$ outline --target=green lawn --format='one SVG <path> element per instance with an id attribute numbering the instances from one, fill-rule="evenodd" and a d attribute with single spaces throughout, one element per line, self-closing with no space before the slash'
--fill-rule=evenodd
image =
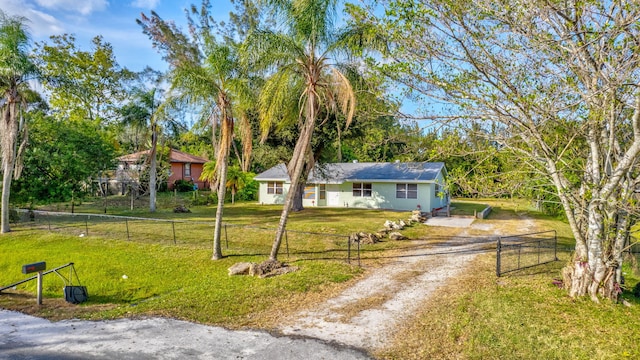
<path id="1" fill-rule="evenodd" d="M 19 227 L 0 238 L 0 284 L 7 284 L 25 278 L 20 269 L 24 263 L 46 260 L 49 268 L 74 261 L 82 283 L 89 288 L 90 302 L 78 306 L 66 304 L 62 299 L 62 280 L 53 274 L 45 276 L 45 306 L 35 307 L 35 283 L 23 285 L 6 295 L 0 295 L 0 307 L 15 309 L 54 319 L 74 317 L 96 319 L 159 315 L 234 328 L 246 327 L 272 329 L 282 317 L 327 299 L 367 272 L 368 268 L 384 262 L 390 253 L 412 243 L 387 241 L 363 247 L 363 269 L 342 259 L 294 252 L 288 258 L 282 250 L 280 259 L 300 267 L 299 271 L 275 278 L 229 277 L 226 268 L 239 261 L 261 262 L 266 259 L 273 234 L 258 238 L 246 228 L 236 227 L 230 249 L 222 248 L 226 258 L 220 261 L 211 261 L 210 239 L 200 244 L 153 240 L 153 236 L 139 241 L 113 237 L 108 239 L 91 235 L 83 237 L 60 232 L 34 231 Z M 477 256 L 465 273 L 443 286 L 411 319 L 406 319 L 389 340 L 389 348 L 374 355 L 384 359 L 517 359 L 599 359 L 640 358 L 640 301 L 629 291 L 639 280 L 638 273 L 627 264 L 624 269 L 626 281 L 623 297 L 631 306 L 603 301 L 600 305 L 584 299 L 572 299 L 551 283 L 569 257 L 568 251 L 560 253 L 561 261 L 512 273 L 499 278 L 495 277 L 495 253 L 490 252 Z M 323 232 L 343 235 L 356 231 L 372 232 L 380 228 L 385 219 L 395 220 L 408 217 L 408 213 L 370 210 L 315 208 L 292 214 L 288 228 L 306 232 Z M 476 221 L 481 225 L 489 225 L 498 233 L 518 233 L 522 222 L 534 219 L 538 230 L 557 230 L 561 245 L 573 246 L 567 224 L 536 212 L 520 201 L 482 199 L 460 207 L 466 211 L 489 204 L 494 208 L 488 219 Z M 225 223 L 275 228 L 281 207 L 246 203 L 225 206 Z M 212 206 L 194 207 L 191 214 L 173 214 L 168 207 L 150 216 L 143 210 L 110 209 L 109 213 L 197 221 L 211 221 L 216 209 Z M 328 248 L 341 248 L 331 237 L 319 238 L 301 233 L 289 236 L 290 247 L 320 254 Z M 404 231 L 412 238 L 443 239 L 452 234 L 446 229 L 416 225 Z M 164 236 L 156 224 L 140 224 L 146 233 Z M 86 203 L 75 210 L 99 212 L 99 208 Z M 468 229 L 468 237 L 477 230 Z"/>

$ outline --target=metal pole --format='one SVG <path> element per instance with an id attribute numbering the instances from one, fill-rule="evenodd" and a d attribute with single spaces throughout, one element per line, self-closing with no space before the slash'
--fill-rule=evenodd
<path id="1" fill-rule="evenodd" d="M 226 243 L 226 249 L 228 250 L 229 248 L 228 239 L 227 226 L 228 225 L 224 224 L 225 239 Z"/>
<path id="2" fill-rule="evenodd" d="M 291 256 L 290 255 L 289 251 L 288 234 L 287 230 L 285 228 L 285 241 L 287 253 L 287 257 Z"/>
<path id="3" fill-rule="evenodd" d="M 128 223 L 128 219 L 125 218 L 126 229 L 127 233 L 127 240 L 130 240 L 130 235 Z"/>
<path id="4" fill-rule="evenodd" d="M 496 276 L 499 277 L 500 277 L 501 273 L 500 269 L 501 267 L 501 238 L 499 237 L 497 241 L 496 250 Z"/>
<path id="5" fill-rule="evenodd" d="M 85 217 L 85 228 L 86 232 L 85 235 L 87 236 L 89 235 L 88 228 L 88 217 L 89 216 Z"/>
<path id="6" fill-rule="evenodd" d="M 347 253 L 347 263 L 351 264 L 350 263 L 350 259 L 351 245 L 351 241 L 349 237 L 347 237 L 348 250 Z"/>
<path id="7" fill-rule="evenodd" d="M 554 260 L 556 261 L 558 260 L 557 253 L 557 232 L 558 231 L 554 230 Z"/>
<path id="8" fill-rule="evenodd" d="M 172 221 L 171 223 L 172 223 L 173 238 L 174 244 L 176 244 L 176 240 L 175 227 L 175 222 Z"/>
<path id="9" fill-rule="evenodd" d="M 357 250 L 358 260 L 358 267 L 361 267 L 360 249 L 360 241 L 358 240 Z"/>
<path id="10" fill-rule="evenodd" d="M 50 231 L 51 231 L 51 227 L 50 214 L 47 213 L 48 229 Z"/>
<path id="11" fill-rule="evenodd" d="M 38 305 L 42 305 L 42 294 L 43 280 L 42 282 L 43 273 L 42 271 L 38 271 L 37 276 L 37 303 Z"/>

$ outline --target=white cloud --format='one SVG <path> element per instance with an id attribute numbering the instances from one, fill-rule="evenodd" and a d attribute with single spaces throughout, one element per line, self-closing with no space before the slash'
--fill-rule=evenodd
<path id="1" fill-rule="evenodd" d="M 74 0 L 35 0 L 38 5 L 48 9 L 55 10 L 61 10 L 71 12 L 75 12 L 79 13 L 83 15 L 87 15 L 95 11 L 100 11 L 105 9 L 108 4 L 107 0 L 84 0 L 80 1 Z"/>
<path id="2" fill-rule="evenodd" d="M 158 4 L 160 0 L 134 0 L 131 4 L 132 7 L 134 7 L 146 9 L 155 9 Z"/>
<path id="3" fill-rule="evenodd" d="M 6 13 L 13 16 L 17 15 L 25 17 L 29 20 L 26 24 L 31 34 L 38 37 L 48 36 L 54 34 L 60 34 L 66 31 L 64 24 L 54 17 L 36 9 L 31 5 L 19 0 L 0 0 L 0 8 Z"/>

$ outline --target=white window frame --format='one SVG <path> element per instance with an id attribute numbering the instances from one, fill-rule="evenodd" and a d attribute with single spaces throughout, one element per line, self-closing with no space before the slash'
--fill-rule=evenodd
<path id="1" fill-rule="evenodd" d="M 417 184 L 405 183 L 397 183 L 396 186 L 396 198 L 399 199 L 417 199 L 418 197 L 418 188 Z"/>
<path id="2" fill-rule="evenodd" d="M 267 182 L 267 194 L 275 195 L 279 195 L 283 194 L 283 182 L 269 181 L 271 182 Z"/>
<path id="3" fill-rule="evenodd" d="M 372 183 L 366 183 L 360 182 L 362 183 L 353 183 L 352 193 L 353 197 L 372 197 Z"/>

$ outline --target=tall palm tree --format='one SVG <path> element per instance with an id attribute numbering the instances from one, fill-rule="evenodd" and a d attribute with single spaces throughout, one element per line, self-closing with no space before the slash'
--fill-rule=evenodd
<path id="1" fill-rule="evenodd" d="M 23 91 L 27 89 L 27 81 L 37 74 L 37 68 L 28 56 L 29 35 L 25 27 L 26 18 L 18 17 L 10 17 L 0 10 L 0 90 L 3 98 L 0 102 L 2 109 L 2 118 L 0 122 L 0 128 L 3 178 L 2 183 L 1 208 L 1 218 L 0 233 L 6 233 L 10 231 L 9 222 L 9 207 L 10 191 L 16 154 L 16 141 L 18 134 L 21 109 L 25 102 Z"/>
<path id="2" fill-rule="evenodd" d="M 189 17 L 192 33 L 192 37 L 187 36 L 170 23 L 166 22 L 153 12 L 150 18 L 143 15 L 138 22 L 157 46 L 166 52 L 165 58 L 171 65 L 169 76 L 171 83 L 171 91 L 176 101 L 181 101 L 208 110 L 212 104 L 216 107 L 220 127 L 216 157 L 216 185 L 218 196 L 214 237 L 214 246 L 212 260 L 221 259 L 222 255 L 220 239 L 228 162 L 234 129 L 234 110 L 235 94 L 243 92 L 239 90 L 243 85 L 243 74 L 240 70 L 235 48 L 231 45 L 219 42 L 211 32 L 208 13 L 208 2 L 204 2 L 201 14 L 192 10 L 193 15 L 201 21 L 198 26 Z M 212 136 L 216 135 L 215 128 Z"/>
<path id="3" fill-rule="evenodd" d="M 271 68 L 273 75 L 266 81 L 260 96 L 260 120 L 264 138 L 273 124 L 285 120 L 297 119 L 300 127 L 300 135 L 287 168 L 291 183 L 287 195 L 270 255 L 270 260 L 277 260 L 277 256 L 295 194 L 304 181 L 301 177 L 305 164 L 311 164 L 311 141 L 319 113 L 339 112 L 343 114 L 347 125 L 351 122 L 355 109 L 355 94 L 347 77 L 340 71 L 337 63 L 332 63 L 330 56 L 343 47 L 343 39 L 333 26 L 336 13 L 337 0 L 262 0 L 277 16 L 281 16 L 288 32 L 277 32 L 266 30 L 256 31 L 247 41 L 247 52 L 250 62 L 257 67 Z"/>

